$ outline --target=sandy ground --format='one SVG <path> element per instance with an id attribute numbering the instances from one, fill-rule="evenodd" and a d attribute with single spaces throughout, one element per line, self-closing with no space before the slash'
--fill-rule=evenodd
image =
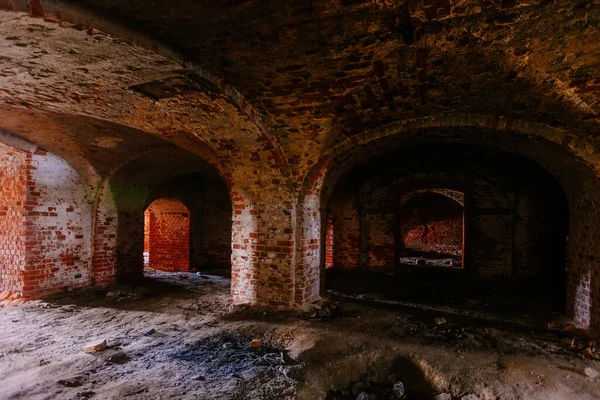
<path id="1" fill-rule="evenodd" d="M 45 300 L 22 303 L 5 302 L 0 308 L 0 399 L 326 399 L 356 399 L 364 390 L 370 400 L 389 398 L 391 391 L 383 392 L 401 380 L 408 399 L 430 399 L 445 393 L 448 399 L 525 399 L 600 399 L 600 379 L 588 376 L 600 368 L 593 341 L 576 331 L 533 330 L 521 324 L 510 324 L 414 307 L 377 306 L 346 300 L 337 302 L 332 318 L 320 318 L 317 308 L 306 313 L 244 309 L 230 310 L 229 280 L 218 276 L 200 277 L 190 273 L 177 274 L 149 271 L 146 280 L 138 286 L 116 286 L 106 289 L 83 289 L 65 293 Z M 109 347 L 103 351 L 87 353 L 82 350 L 88 342 L 105 339 Z M 253 350 L 249 344 L 254 339 L 260 339 L 263 345 Z"/>

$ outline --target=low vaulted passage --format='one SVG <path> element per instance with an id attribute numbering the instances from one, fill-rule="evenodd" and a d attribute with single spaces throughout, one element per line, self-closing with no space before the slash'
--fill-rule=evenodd
<path id="1" fill-rule="evenodd" d="M 144 266 L 167 271 L 183 271 L 198 270 L 203 272 L 212 271 L 230 275 L 232 210 L 227 187 L 214 168 L 198 157 L 181 149 L 165 148 L 150 151 L 128 162 L 113 175 L 103 192 L 99 207 L 103 219 L 113 226 L 108 230 L 105 223 L 102 234 L 106 236 L 116 229 L 117 234 L 114 243 L 116 255 L 116 278 L 122 281 L 134 281 L 142 277 Z M 155 159 L 166 160 L 166 165 L 156 164 Z"/>
<path id="2" fill-rule="evenodd" d="M 600 399 L 600 348 L 596 336 L 600 329 L 600 0 L 327 0 L 315 1 L 0 0 L 0 398 L 180 398 L 272 400 L 397 398 L 482 399 Z"/>
<path id="3" fill-rule="evenodd" d="M 327 271 L 327 288 L 354 294 L 374 293 L 393 299 L 459 304 L 467 300 L 488 305 L 500 311 L 525 311 L 531 308 L 563 311 L 567 287 L 565 251 L 567 241 L 569 214 L 565 194 L 555 178 L 537 164 L 517 155 L 481 147 L 445 144 L 417 147 L 368 162 L 356 167 L 341 178 L 333 190 L 327 205 L 332 261 Z"/>

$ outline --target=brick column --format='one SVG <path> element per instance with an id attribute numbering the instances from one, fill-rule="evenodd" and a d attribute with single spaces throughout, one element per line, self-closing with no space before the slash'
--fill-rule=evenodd
<path id="1" fill-rule="evenodd" d="M 295 210 L 287 192 L 282 190 L 279 195 L 271 198 L 281 200 L 267 203 L 259 202 L 254 203 L 244 200 L 245 196 L 239 191 L 233 191 L 232 258 L 232 274 L 231 291 L 234 303 L 263 304 L 274 306 L 288 307 L 292 305 L 294 288 L 293 277 L 294 242 L 294 230 L 293 223 Z"/>

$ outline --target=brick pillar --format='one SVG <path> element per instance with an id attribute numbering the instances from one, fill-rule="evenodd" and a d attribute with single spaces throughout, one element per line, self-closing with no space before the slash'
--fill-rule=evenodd
<path id="1" fill-rule="evenodd" d="M 325 264 L 325 268 L 332 268 L 334 265 L 334 227 L 333 216 L 330 211 L 327 215 L 326 236 L 325 241 L 326 251 Z"/>
<path id="2" fill-rule="evenodd" d="M 273 202 L 249 202 L 244 192 L 233 190 L 232 194 L 233 206 L 232 239 L 232 274 L 231 291 L 234 303 L 264 304 L 274 306 L 290 307 L 293 302 L 293 290 L 294 230 L 293 223 L 295 210 L 291 201 L 287 200 L 289 193 L 281 191 L 278 196 L 272 196 Z"/>
<path id="3" fill-rule="evenodd" d="M 321 266 L 324 261 L 324 255 L 322 251 L 322 237 L 321 230 L 323 225 L 322 216 L 320 208 L 320 197 L 316 194 L 309 194 L 304 199 L 301 204 L 298 217 L 295 280 L 295 303 L 299 306 L 303 306 L 318 298 L 321 288 L 321 281 L 322 275 Z"/>
<path id="4" fill-rule="evenodd" d="M 92 265 L 93 281 L 94 285 L 102 285 L 114 283 L 116 279 L 116 242 L 118 217 L 116 208 L 111 191 L 104 187 L 99 193 L 94 214 L 94 226 L 93 249 Z"/>

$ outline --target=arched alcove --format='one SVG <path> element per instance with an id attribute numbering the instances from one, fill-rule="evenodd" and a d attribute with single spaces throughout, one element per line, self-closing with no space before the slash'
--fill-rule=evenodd
<path id="1" fill-rule="evenodd" d="M 149 255 L 147 261 L 150 267 L 169 271 L 199 270 L 203 272 L 216 269 L 230 273 L 232 229 L 231 223 L 232 209 L 227 187 L 215 169 L 202 159 L 184 150 L 175 148 L 163 148 L 144 153 L 126 163 L 110 178 L 99 201 L 98 210 L 101 214 L 97 226 L 102 230 L 100 238 L 110 244 L 110 251 L 114 252 L 114 270 L 119 281 L 134 281 L 143 278 L 145 249 Z M 154 162 L 158 157 L 165 163 L 160 165 Z M 157 248 L 156 239 L 162 243 Z"/>
<path id="2" fill-rule="evenodd" d="M 9 143 L 0 142 L 0 290 L 27 297 L 90 284 L 92 280 L 92 209 L 89 189 L 79 172 L 63 159 L 27 141 L 14 137 L 7 138 Z"/>
<path id="3" fill-rule="evenodd" d="M 569 222 L 569 212 L 565 193 L 558 181 L 545 169 L 527 158 L 508 152 L 460 144 L 437 144 L 411 147 L 364 161 L 342 175 L 331 190 L 323 207 L 330 222 L 323 231 L 324 236 L 333 231 L 332 249 L 333 263 L 327 270 L 325 288 L 354 294 L 379 292 L 384 297 L 437 303 L 475 301 L 508 311 L 532 309 L 562 311 L 568 286 L 564 271 L 566 266 L 565 251 Z"/>

